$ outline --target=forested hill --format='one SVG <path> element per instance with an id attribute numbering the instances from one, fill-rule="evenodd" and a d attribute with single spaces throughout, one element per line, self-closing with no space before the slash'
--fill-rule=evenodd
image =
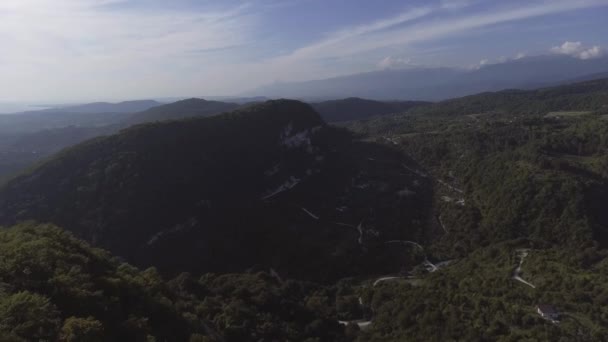
<path id="1" fill-rule="evenodd" d="M 0 190 L 0 220 L 4 225 L 30 219 L 56 224 L 139 265 L 153 265 L 172 273 L 186 270 L 200 272 L 241 271 L 253 266 L 273 267 L 283 274 L 321 280 L 372 272 L 391 272 L 399 269 L 401 262 L 386 250 L 383 241 L 404 238 L 425 239 L 423 224 L 427 206 L 428 187 L 423 179 L 402 174 L 403 157 L 391 149 L 375 144 L 354 141 L 348 132 L 327 126 L 310 106 L 300 102 L 282 100 L 263 103 L 219 116 L 146 124 L 127 129 L 116 135 L 92 140 L 65 151 L 28 173 L 14 179 Z"/>
<path id="2" fill-rule="evenodd" d="M 383 143 L 400 150 L 421 165 L 420 169 L 434 184 L 433 214 L 444 229 L 427 247 L 435 260 L 454 260 L 449 266 L 415 282 L 406 281 L 390 283 L 372 290 L 368 301 L 375 314 L 371 330 L 361 333 L 361 341 L 395 341 L 404 340 L 439 341 L 462 340 L 512 341 L 531 340 L 604 341 L 608 339 L 606 268 L 608 264 L 608 216 L 605 204 L 608 200 L 608 80 L 597 80 L 570 85 L 531 91 L 509 91 L 481 94 L 414 109 L 408 112 L 355 123 L 348 126 L 370 140 Z M 555 306 L 560 314 L 558 323 L 543 319 L 536 311 L 537 305 L 545 303 Z"/>
<path id="3" fill-rule="evenodd" d="M 441 248 L 460 249 L 459 254 L 491 243 L 518 238 L 534 238 L 564 247 L 579 248 L 595 244 L 605 246 L 608 242 L 608 220 L 598 205 L 608 200 L 607 175 L 608 122 L 605 113 L 608 103 L 608 80 L 604 79 L 532 91 L 509 91 L 476 95 L 419 108 L 403 114 L 350 124 L 350 128 L 378 141 L 382 141 L 400 149 L 443 182 L 448 178 L 462 193 L 453 192 L 440 183 L 439 191 L 444 190 L 445 201 L 441 200 L 442 218 L 444 225 L 457 227 L 443 237 L 444 243 Z M 467 204 L 460 207 L 442 203 L 452 203 L 457 196 Z"/>
<path id="4" fill-rule="evenodd" d="M 358 98 L 345 98 L 347 99 L 334 100 L 315 103 L 311 104 L 319 113 L 326 122 L 340 122 L 367 119 L 374 116 L 379 116 L 394 113 L 404 112 L 412 108 L 430 104 L 429 102 L 419 101 L 377 101 Z"/>

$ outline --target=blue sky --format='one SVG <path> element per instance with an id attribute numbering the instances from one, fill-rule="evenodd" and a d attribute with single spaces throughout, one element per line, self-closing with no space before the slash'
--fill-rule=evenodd
<path id="1" fill-rule="evenodd" d="M 273 82 L 307 80 L 381 69 L 426 66 L 447 66 L 472 68 L 529 55 L 560 53 L 583 59 L 604 56 L 608 47 L 608 0 L 381 0 L 197 0 L 1 0 L 0 5 L 0 101 L 85 101 L 180 96 L 231 95 Z"/>

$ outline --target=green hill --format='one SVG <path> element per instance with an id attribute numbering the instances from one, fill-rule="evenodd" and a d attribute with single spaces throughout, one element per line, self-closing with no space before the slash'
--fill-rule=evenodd
<path id="1" fill-rule="evenodd" d="M 608 200 L 606 165 L 608 126 L 601 116 L 602 110 L 608 102 L 608 80 L 597 80 L 533 91 L 510 91 L 482 94 L 414 109 L 405 114 L 354 123 L 350 127 L 374 140 L 391 144 L 415 160 L 437 179 L 461 189 L 464 193 L 456 193 L 441 183 L 437 183 L 438 199 L 436 211 L 441 214 L 445 225 L 455 227 L 450 234 L 440 238 L 442 249 L 468 251 L 487 244 L 521 237 L 532 237 L 574 248 L 596 244 L 605 245 L 608 235 L 608 221 L 596 204 Z M 590 112 L 584 115 L 545 115 L 554 111 L 562 113 L 573 110 Z M 466 199 L 466 207 L 455 205 L 441 197 Z"/>
<path id="2" fill-rule="evenodd" d="M 511 91 L 483 94 L 413 109 L 407 113 L 354 123 L 348 126 L 370 140 L 399 149 L 419 164 L 421 168 L 410 171 L 426 175 L 433 185 L 434 197 L 431 212 L 438 227 L 428 248 L 431 261 L 452 260 L 444 268 L 413 281 L 393 281 L 377 287 L 362 287 L 364 306 L 374 313 L 372 327 L 360 335 L 360 340 L 371 341 L 401 340 L 405 337 L 414 340 L 559 340 L 598 341 L 606 339 L 606 311 L 600 303 L 605 302 L 608 235 L 608 219 L 604 203 L 608 203 L 608 123 L 603 117 L 608 93 L 607 80 L 600 80 L 534 91 Z M 553 304 L 562 314 L 558 325 L 543 319 L 536 313 L 536 304 Z M 583 115 L 563 115 L 570 111 L 588 111 Z M 518 268 L 519 274 L 527 284 L 515 279 Z M 546 115 L 557 111 L 561 115 Z"/>

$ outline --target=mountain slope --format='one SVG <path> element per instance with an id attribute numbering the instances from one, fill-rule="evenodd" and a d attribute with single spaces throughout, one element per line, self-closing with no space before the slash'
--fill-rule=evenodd
<path id="1" fill-rule="evenodd" d="M 141 125 L 126 130 L 117 135 L 93 140 L 66 151 L 31 172 L 9 182 L 0 192 L 0 222 L 7 224 L 26 219 L 55 223 L 140 265 L 155 265 L 167 273 L 185 270 L 201 272 L 220 272 L 241 271 L 256 264 L 274 268 L 288 275 L 323 280 L 362 273 L 395 271 L 404 261 L 387 252 L 383 241 L 402 238 L 424 239 L 426 181 L 402 175 L 403 158 L 395 151 L 372 144 L 354 141 L 345 132 L 326 126 L 318 115 L 307 105 L 292 101 L 272 101 L 219 116 Z"/>

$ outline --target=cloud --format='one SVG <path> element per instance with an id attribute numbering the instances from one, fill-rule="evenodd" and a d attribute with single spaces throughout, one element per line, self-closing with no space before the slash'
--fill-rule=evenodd
<path id="1" fill-rule="evenodd" d="M 482 59 L 476 64 L 471 65 L 467 67 L 467 69 L 474 70 L 478 70 L 484 67 L 485 66 L 492 64 L 490 60 L 488 59 Z"/>
<path id="2" fill-rule="evenodd" d="M 383 69 L 396 69 L 405 67 L 410 66 L 414 65 L 413 64 L 409 58 L 401 58 L 389 56 L 383 59 L 377 64 L 378 68 Z"/>
<path id="3" fill-rule="evenodd" d="M 310 57 L 319 57 L 325 51 L 330 51 L 335 47 L 345 43 L 350 44 L 356 44 L 356 40 L 362 36 L 389 29 L 393 27 L 407 23 L 426 16 L 433 12 L 433 9 L 429 7 L 421 7 L 407 10 L 393 17 L 373 22 L 369 24 L 362 25 L 346 28 L 329 34 L 323 39 L 310 45 L 297 49 L 287 56 L 281 58 L 300 59 Z"/>
<path id="4" fill-rule="evenodd" d="M 580 42 L 574 42 L 566 41 L 560 46 L 553 47 L 551 50 L 553 53 L 571 55 L 575 55 L 579 53 L 582 49 L 582 43 Z"/>
<path id="5" fill-rule="evenodd" d="M 481 60 L 476 64 L 472 65 L 467 68 L 471 69 L 476 70 L 483 68 L 485 66 L 493 64 L 498 64 L 507 63 L 511 61 L 514 61 L 519 60 L 526 57 L 527 55 L 521 52 L 519 53 L 513 57 L 501 56 L 495 60 L 493 61 L 485 58 Z"/>
<path id="6" fill-rule="evenodd" d="M 600 46 L 596 46 L 588 47 L 584 46 L 582 42 L 578 41 L 574 42 L 566 41 L 562 45 L 551 48 L 551 52 L 557 54 L 561 54 L 570 56 L 584 60 L 598 58 L 603 56 L 604 50 Z"/>
<path id="7" fill-rule="evenodd" d="M 593 47 L 581 52 L 579 58 L 584 59 L 582 60 L 598 58 L 603 56 L 604 52 L 604 51 L 601 47 L 597 46 L 593 46 Z"/>

